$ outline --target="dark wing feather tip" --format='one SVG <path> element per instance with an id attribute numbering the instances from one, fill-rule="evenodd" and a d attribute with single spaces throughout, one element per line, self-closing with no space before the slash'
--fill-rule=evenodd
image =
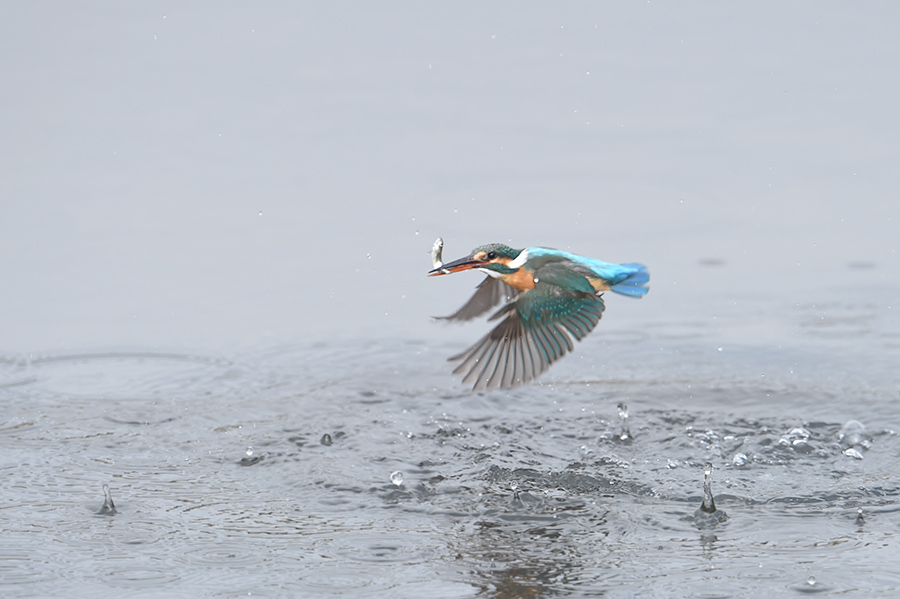
<path id="1" fill-rule="evenodd" d="M 470 299 L 457 311 L 447 316 L 435 318 L 440 320 L 457 321 L 467 321 L 480 316 L 498 304 L 509 302 L 519 295 L 519 291 L 497 279 L 487 276 L 477 287 L 476 291 Z"/>

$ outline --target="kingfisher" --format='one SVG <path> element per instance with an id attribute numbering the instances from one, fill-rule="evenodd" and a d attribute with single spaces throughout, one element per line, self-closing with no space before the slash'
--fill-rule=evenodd
<path id="1" fill-rule="evenodd" d="M 614 264 L 550 248 L 534 247 L 515 249 L 499 242 L 478 246 L 466 257 L 442 264 L 439 257 L 443 242 L 439 239 L 435 244 L 433 269 L 427 275 L 436 276 L 476 269 L 487 275 L 468 302 L 455 312 L 439 320 L 466 321 L 481 315 L 499 304 L 505 304 L 488 319 L 501 321 L 497 326 L 472 346 L 447 360 L 459 363 L 452 373 L 463 374 L 463 382 L 476 390 L 513 387 L 536 379 L 554 362 L 574 349 L 573 339 L 579 341 L 596 327 L 605 309 L 603 292 L 608 290 L 632 298 L 641 298 L 648 292 L 649 272 L 644 265 L 636 263 Z"/>

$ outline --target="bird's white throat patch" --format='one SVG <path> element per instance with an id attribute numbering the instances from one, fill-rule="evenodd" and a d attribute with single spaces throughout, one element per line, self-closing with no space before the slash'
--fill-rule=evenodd
<path id="1" fill-rule="evenodd" d="M 528 254 L 527 250 L 522 250 L 518 256 L 507 265 L 511 268 L 518 269 L 524 265 L 528 258 Z"/>

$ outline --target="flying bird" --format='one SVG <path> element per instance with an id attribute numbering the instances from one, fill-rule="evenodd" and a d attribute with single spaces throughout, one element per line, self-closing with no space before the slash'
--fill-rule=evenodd
<path id="1" fill-rule="evenodd" d="M 489 320 L 501 320 L 497 326 L 471 347 L 448 359 L 459 364 L 452 373 L 463 374 L 463 382 L 476 390 L 513 387 L 536 379 L 554 362 L 574 348 L 573 340 L 579 341 L 595 328 L 604 310 L 603 292 L 608 290 L 633 298 L 642 298 L 648 291 L 649 273 L 644 265 L 636 263 L 613 264 L 549 248 L 535 247 L 515 249 L 498 242 L 477 247 L 468 256 L 445 264 L 439 261 L 443 242 L 439 238 L 432 253 L 435 268 L 427 274 L 435 276 L 476 269 L 488 274 L 470 300 L 454 313 L 440 319 L 455 321 L 465 321 L 480 316 L 500 303 L 504 304 Z"/>

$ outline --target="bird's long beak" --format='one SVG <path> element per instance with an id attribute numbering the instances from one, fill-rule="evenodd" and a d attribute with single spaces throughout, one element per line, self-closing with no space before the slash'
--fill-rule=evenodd
<path id="1" fill-rule="evenodd" d="M 486 264 L 486 261 L 473 259 L 471 255 L 448 263 L 444 263 L 439 267 L 429 271 L 428 276 L 435 276 L 444 275 L 480 267 Z"/>

